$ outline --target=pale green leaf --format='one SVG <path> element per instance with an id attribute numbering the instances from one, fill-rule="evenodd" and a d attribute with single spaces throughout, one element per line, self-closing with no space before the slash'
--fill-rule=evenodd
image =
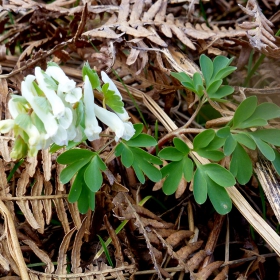
<path id="1" fill-rule="evenodd" d="M 209 178 L 207 178 L 207 183 L 208 195 L 211 202 L 215 209 L 220 215 L 224 215 L 229 213 L 231 211 L 232 207 L 232 202 L 226 190 L 215 182 Z"/>
<path id="2" fill-rule="evenodd" d="M 201 168 L 197 168 L 194 174 L 193 188 L 193 192 L 195 200 L 198 204 L 202 204 L 206 201 L 207 197 L 207 186 L 206 177 L 207 177 L 204 173 L 204 172 Z"/>
<path id="3" fill-rule="evenodd" d="M 212 129 L 208 129 L 200 133 L 195 137 L 193 142 L 194 150 L 195 150 L 207 147 L 212 140 L 214 139 L 215 135 L 215 131 Z"/>
<path id="4" fill-rule="evenodd" d="M 163 191 L 166 195 L 170 195 L 174 193 L 175 193 L 182 178 L 183 169 L 183 165 L 182 161 L 178 161 L 180 162 L 172 162 L 165 166 L 161 169 L 162 176 L 163 178 L 166 177 L 162 187 Z"/>
<path id="5" fill-rule="evenodd" d="M 212 60 L 208 57 L 206 55 L 202 54 L 200 57 L 199 61 L 200 63 L 200 67 L 204 77 L 206 84 L 207 87 L 209 83 L 213 73 L 213 64 Z"/>
<path id="6" fill-rule="evenodd" d="M 252 162 L 249 156 L 241 145 L 237 143 L 236 147 L 233 153 L 232 154 L 230 165 L 230 169 L 231 173 L 235 176 L 238 182 L 243 185 L 247 183 L 250 179 L 252 175 L 253 170 L 252 166 Z"/>
<path id="7" fill-rule="evenodd" d="M 166 160 L 176 161 L 180 161 L 184 156 L 184 154 L 176 149 L 175 147 L 166 147 L 159 152 L 158 156 Z"/>
<path id="8" fill-rule="evenodd" d="M 189 153 L 190 149 L 184 141 L 179 138 L 175 137 L 173 140 L 173 143 L 176 149 L 181 152 L 185 155 Z"/>
<path id="9" fill-rule="evenodd" d="M 236 182 L 234 177 L 231 172 L 226 169 L 220 165 L 215 163 L 211 163 L 207 164 L 204 164 L 202 168 L 203 170 L 214 182 L 223 187 L 228 187 L 233 186 Z"/>
<path id="10" fill-rule="evenodd" d="M 77 160 L 81 160 L 86 159 L 89 161 L 96 153 L 93 152 L 89 150 L 83 149 L 73 149 L 63 153 L 57 158 L 57 162 L 61 164 L 70 164 L 76 162 Z"/>
<path id="11" fill-rule="evenodd" d="M 231 128 L 237 128 L 246 120 L 253 114 L 257 106 L 257 99 L 255 95 L 244 100 L 237 108 L 233 118 L 233 127 Z"/>

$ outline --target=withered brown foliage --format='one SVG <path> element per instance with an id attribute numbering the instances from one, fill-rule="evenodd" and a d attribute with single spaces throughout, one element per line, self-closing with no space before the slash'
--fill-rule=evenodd
<path id="1" fill-rule="evenodd" d="M 140 187 L 132 170 L 124 170 L 119 161 L 110 157 L 110 149 L 105 150 L 101 155 L 110 169 L 104 173 L 104 184 L 96 196 L 96 210 L 81 216 L 76 204 L 70 204 L 67 199 L 70 185 L 63 185 L 59 180 L 59 174 L 64 167 L 56 163 L 58 153 L 50 154 L 48 150 L 41 152 L 37 158 L 27 158 L 8 181 L 8 176 L 16 163 L 10 157 L 13 135 L 0 136 L 0 279 L 105 279 L 109 277 L 116 279 L 136 278 L 143 273 L 145 278 L 153 273 L 160 279 L 170 278 L 191 279 L 227 279 L 227 275 L 241 279 L 276 279 L 279 269 L 271 251 L 276 247 L 262 246 L 263 239 L 258 236 L 253 240 L 249 230 L 249 224 L 235 208 L 227 219 L 215 216 L 208 203 L 200 207 L 193 202 L 191 186 L 182 180 L 175 197 L 166 197 L 161 193 L 162 181 L 154 185 L 150 182 Z M 141 121 L 127 92 L 126 88 L 130 91 L 153 131 L 156 119 L 163 120 L 158 129 L 160 135 L 185 124 L 193 113 L 196 100 L 194 95 L 187 91 L 180 95 L 181 85 L 169 75 L 171 71 L 186 72 L 189 76 L 200 71 L 196 61 L 203 52 L 211 57 L 218 55 L 235 56 L 234 64 L 239 68 L 227 82 L 237 87 L 233 99 L 238 103 L 247 95 L 258 94 L 260 99 L 279 102 L 279 77 L 280 39 L 275 35 L 280 26 L 279 0 L 262 1 L 250 0 L 245 5 L 243 1 L 143 0 L 103 0 L 97 1 L 57 0 L 52 2 L 24 0 L 1 0 L 0 12 L 0 116 L 2 120 L 10 117 L 7 106 L 10 94 L 20 94 L 20 83 L 27 74 L 33 73 L 35 66 L 45 68 L 50 59 L 61 65 L 66 74 L 82 84 L 81 69 L 86 60 L 98 72 L 103 70 L 109 73 L 114 69 L 127 88 L 112 75 L 126 102 L 126 107 L 134 124 Z M 262 55 L 266 55 L 264 61 L 250 80 L 247 88 L 242 88 L 246 79 L 249 58 L 255 64 Z M 98 240 L 97 234 L 105 240 L 112 239 L 112 244 L 108 246 L 108 252 L 115 266 L 111 268 Z M 278 211 L 279 207 L 272 207 L 266 202 L 268 223 L 273 229 L 278 225 L 273 211 Z M 138 202 L 150 195 L 163 202 L 166 209 L 150 200 L 143 206 Z M 258 211 L 260 203 L 249 200 L 251 196 L 257 201 L 257 191 L 249 190 L 246 197 Z M 96 151 L 107 143 L 107 138 L 88 144 Z M 221 108 L 226 111 L 235 110 L 234 104 Z M 116 230 L 122 221 L 125 227 L 117 234 Z"/>

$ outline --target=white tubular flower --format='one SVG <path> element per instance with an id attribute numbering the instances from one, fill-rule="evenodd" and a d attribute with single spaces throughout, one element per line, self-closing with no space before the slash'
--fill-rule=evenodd
<path id="1" fill-rule="evenodd" d="M 49 102 L 50 102 L 54 116 L 57 117 L 61 116 L 63 115 L 65 111 L 65 107 L 61 99 L 60 98 L 52 88 L 51 90 L 51 85 L 45 80 L 46 78 L 43 73 L 41 68 L 40 67 L 36 67 L 35 69 L 35 73 L 36 79 L 40 88 L 44 93 Z"/>
<path id="2" fill-rule="evenodd" d="M 122 101 L 122 97 L 119 91 L 114 83 L 107 74 L 103 71 L 101 71 L 102 82 L 110 84 L 109 85 L 109 90 L 111 90 L 115 92 L 116 94 L 120 96 L 120 97 Z M 123 122 L 128 121 L 130 118 L 126 110 L 123 107 L 124 113 L 116 113 Z"/>
<path id="3" fill-rule="evenodd" d="M 33 75 L 29 75 L 25 78 L 27 79 L 21 83 L 21 86 L 22 96 L 25 97 L 28 102 L 36 114 L 43 123 L 48 136 L 49 137 L 51 137 L 56 134 L 56 133 L 58 129 L 58 125 L 54 117 L 51 113 L 45 109 L 47 108 L 43 108 L 35 101 L 35 97 L 32 92 L 33 85 L 32 84 L 35 78 Z"/>
<path id="4" fill-rule="evenodd" d="M 57 131 L 56 134 L 51 137 L 54 143 L 60 146 L 68 145 L 68 140 L 67 133 L 66 129 L 65 129 L 60 126 L 59 126 Z"/>
<path id="5" fill-rule="evenodd" d="M 135 134 L 135 130 L 132 123 L 130 122 L 124 122 L 125 131 L 122 137 L 123 139 L 127 141 L 130 140 L 131 137 Z"/>
<path id="6" fill-rule="evenodd" d="M 99 127 L 98 122 L 95 115 L 94 105 L 94 97 L 92 88 L 91 84 L 87 75 L 85 77 L 84 92 L 84 96 L 83 100 L 85 109 L 85 128 L 84 132 L 89 141 L 91 141 L 95 140 L 99 138 L 99 134 L 102 130 L 100 126 Z"/>
<path id="7" fill-rule="evenodd" d="M 0 132 L 4 134 L 9 132 L 14 126 L 14 120 L 10 119 L 6 119 L 8 120 L 1 120 L 0 123 Z"/>
<path id="8" fill-rule="evenodd" d="M 76 88 L 76 82 L 73 80 L 68 78 L 64 72 L 60 67 L 56 66 L 49 66 L 46 71 L 46 75 L 47 74 L 52 77 L 59 83 L 58 86 L 58 94 L 64 92 L 65 94 L 65 100 L 70 103 L 75 103 L 80 100 L 82 96 L 82 92 L 81 88 Z"/>
<path id="9" fill-rule="evenodd" d="M 65 111 L 63 115 L 61 117 L 57 118 L 59 125 L 61 125 L 64 129 L 68 129 L 71 125 L 73 120 L 73 117 L 71 109 L 67 107 L 65 107 Z"/>
<path id="10" fill-rule="evenodd" d="M 98 119 L 105 124 L 114 132 L 115 132 L 115 140 L 116 142 L 120 139 L 118 138 L 122 138 L 125 132 L 125 127 L 123 122 L 116 114 L 109 111 L 95 104 L 94 105 L 94 111 Z"/>

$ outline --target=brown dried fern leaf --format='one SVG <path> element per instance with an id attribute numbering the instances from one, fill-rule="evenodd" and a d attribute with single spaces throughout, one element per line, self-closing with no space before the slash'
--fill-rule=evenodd
<path id="1" fill-rule="evenodd" d="M 272 22 L 267 19 L 263 14 L 256 0 L 249 0 L 247 3 L 246 8 L 239 4 L 239 6 L 243 12 L 250 16 L 255 21 L 249 22 L 244 22 L 238 26 L 248 31 L 247 32 L 247 36 L 252 47 L 262 51 L 269 47 L 273 49 L 278 49 L 278 46 L 275 44 L 276 40 L 275 36 L 274 36 L 272 28 L 273 26 Z"/>

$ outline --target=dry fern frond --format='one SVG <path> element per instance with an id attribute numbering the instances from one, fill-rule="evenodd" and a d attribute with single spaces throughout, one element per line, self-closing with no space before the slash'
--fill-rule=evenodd
<path id="1" fill-rule="evenodd" d="M 273 26 L 272 22 L 267 19 L 263 14 L 256 0 L 249 0 L 247 3 L 246 8 L 239 4 L 239 6 L 242 10 L 245 13 L 255 20 L 252 22 L 244 22 L 238 26 L 249 31 L 247 31 L 247 35 L 250 43 L 252 47 L 256 48 L 261 51 L 262 50 L 269 46 L 270 47 L 276 49 L 278 48 L 275 42 L 276 40 L 274 36 L 272 28 Z"/>

